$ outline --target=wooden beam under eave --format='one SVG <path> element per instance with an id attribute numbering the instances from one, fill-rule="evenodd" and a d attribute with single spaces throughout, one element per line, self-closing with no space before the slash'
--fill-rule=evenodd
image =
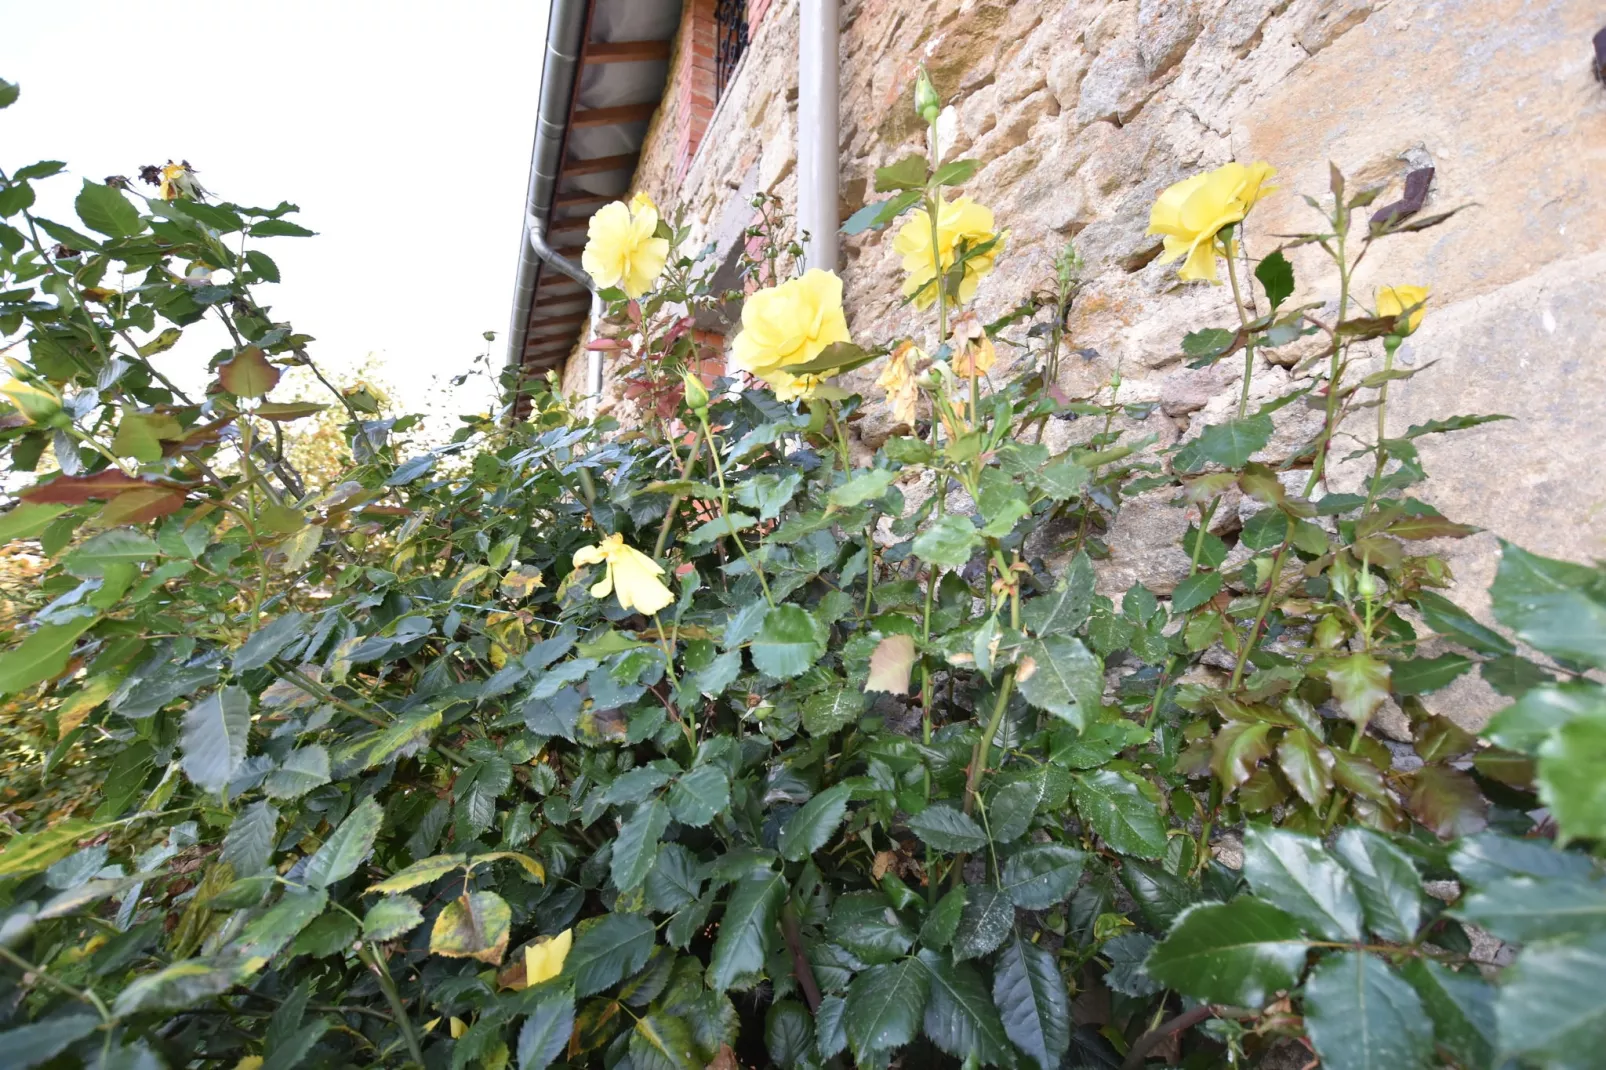
<path id="1" fill-rule="evenodd" d="M 605 204 L 616 199 L 616 196 L 584 192 L 559 193 L 554 199 L 553 204 L 554 209 L 571 208 Z"/>
<path id="2" fill-rule="evenodd" d="M 589 312 L 576 313 L 550 317 L 540 320 L 532 320 L 528 326 L 528 331 L 533 332 L 543 328 L 562 325 L 577 325 L 583 323 L 589 316 Z"/>
<path id="3" fill-rule="evenodd" d="M 582 63 L 639 62 L 657 60 L 667 60 L 670 55 L 672 42 L 668 40 L 643 40 L 637 41 L 602 42 L 588 42 L 585 46 Z"/>
<path id="4" fill-rule="evenodd" d="M 648 121 L 658 106 L 655 101 L 636 104 L 573 111 L 569 124 L 570 128 L 582 128 Z"/>
<path id="5" fill-rule="evenodd" d="M 564 163 L 560 169 L 560 177 L 577 176 L 624 170 L 634 170 L 639 157 L 635 152 L 616 155 L 581 159 L 571 158 Z"/>

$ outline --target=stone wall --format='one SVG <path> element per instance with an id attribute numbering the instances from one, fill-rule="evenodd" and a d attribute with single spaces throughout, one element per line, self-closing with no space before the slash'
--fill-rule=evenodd
<path id="1" fill-rule="evenodd" d="M 1377 284 L 1428 284 L 1433 290 L 1425 325 L 1400 350 L 1401 363 L 1434 366 L 1393 390 L 1390 430 L 1453 413 L 1502 412 L 1518 419 L 1422 443 L 1431 478 L 1422 495 L 1445 512 L 1545 554 L 1583 560 L 1606 555 L 1606 466 L 1593 463 L 1606 423 L 1606 89 L 1592 77 L 1590 39 L 1606 19 L 1598 0 L 1080 0 L 1006 3 L 981 0 L 845 0 L 842 7 L 842 216 L 863 204 L 872 170 L 923 148 L 923 131 L 908 102 L 917 65 L 924 60 L 943 99 L 950 154 L 986 161 L 964 191 L 991 206 L 1011 234 L 1008 250 L 978 292 L 977 311 L 990 319 L 1051 278 L 1054 255 L 1071 238 L 1084 258 L 1086 285 L 1070 320 L 1071 345 L 1089 356 L 1062 361 L 1062 389 L 1089 397 L 1120 367 L 1123 401 L 1159 403 L 1151 416 L 1131 428 L 1169 445 L 1228 415 L 1240 382 L 1237 367 L 1187 370 L 1178 349 L 1183 333 L 1233 319 L 1227 288 L 1181 284 L 1145 232 L 1150 203 L 1166 184 L 1233 159 L 1270 161 L 1283 190 L 1256 208 L 1245 240 L 1259 253 L 1320 222 L 1296 194 L 1325 194 L 1330 159 L 1358 185 L 1388 184 L 1381 203 L 1397 198 L 1405 171 L 1429 163 L 1437 172 L 1427 211 L 1469 206 L 1444 226 L 1378 244 L 1356 279 L 1363 302 Z M 695 246 L 711 241 L 727 256 L 749 222 L 755 189 L 794 199 L 797 0 L 774 0 L 753 30 L 751 47 L 689 162 L 676 158 L 678 135 L 667 113 L 650 136 L 636 183 L 696 223 Z M 1175 542 L 1187 520 L 1164 491 L 1126 506 L 1100 583 L 1111 592 L 1140 580 L 1163 594 L 1187 571 Z M 842 265 L 852 330 L 866 341 L 930 333 L 931 322 L 898 305 L 899 266 L 887 233 L 845 239 Z M 1447 546 L 1460 582 L 1453 596 L 1481 613 L 1498 546 L 1492 533 Z M 1335 272 L 1317 250 L 1292 250 L 1302 297 L 1336 293 Z M 1290 405 L 1261 460 L 1276 463 L 1309 437 L 1313 417 Z M 1297 372 L 1262 362 L 1254 374 L 1255 394 L 1268 398 L 1289 389 Z M 855 429 L 868 450 L 892 432 L 886 409 L 876 404 Z M 1438 697 L 1461 710 L 1485 706 L 1475 680 Z M 847 383 L 875 398 L 873 365 Z M 1352 485 L 1359 473 L 1337 471 L 1334 488 Z M 1076 426 L 1061 424 L 1061 446 L 1075 438 Z"/>

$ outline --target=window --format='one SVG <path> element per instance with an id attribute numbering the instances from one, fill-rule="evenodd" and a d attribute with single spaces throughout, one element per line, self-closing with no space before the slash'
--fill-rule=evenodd
<path id="1" fill-rule="evenodd" d="M 722 96 L 732 75 L 748 43 L 747 0 L 716 0 L 715 9 L 716 41 L 716 99 Z"/>

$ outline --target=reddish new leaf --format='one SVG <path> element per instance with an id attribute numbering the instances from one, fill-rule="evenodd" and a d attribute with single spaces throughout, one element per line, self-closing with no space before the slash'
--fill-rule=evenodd
<path id="1" fill-rule="evenodd" d="M 248 346 L 240 351 L 236 356 L 218 366 L 219 379 L 224 388 L 238 397 L 260 397 L 268 393 L 278 382 L 281 374 L 278 368 L 268 361 L 262 350 L 254 346 Z"/>

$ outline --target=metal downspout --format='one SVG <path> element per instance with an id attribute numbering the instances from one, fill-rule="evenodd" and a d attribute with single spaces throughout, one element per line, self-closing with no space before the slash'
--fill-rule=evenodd
<path id="1" fill-rule="evenodd" d="M 798 143 L 798 227 L 810 235 L 805 248 L 807 267 L 835 270 L 838 264 L 839 194 L 839 0 L 800 0 Z"/>
<path id="2" fill-rule="evenodd" d="M 580 56 L 583 49 L 590 5 L 589 0 L 552 0 L 543 66 L 538 120 L 533 149 L 526 203 L 526 221 L 516 279 L 512 319 L 508 335 L 507 366 L 514 369 L 521 365 L 537 276 L 543 262 L 594 292 L 592 280 L 579 266 L 557 253 L 546 240 L 552 204 L 561 164 Z"/>

